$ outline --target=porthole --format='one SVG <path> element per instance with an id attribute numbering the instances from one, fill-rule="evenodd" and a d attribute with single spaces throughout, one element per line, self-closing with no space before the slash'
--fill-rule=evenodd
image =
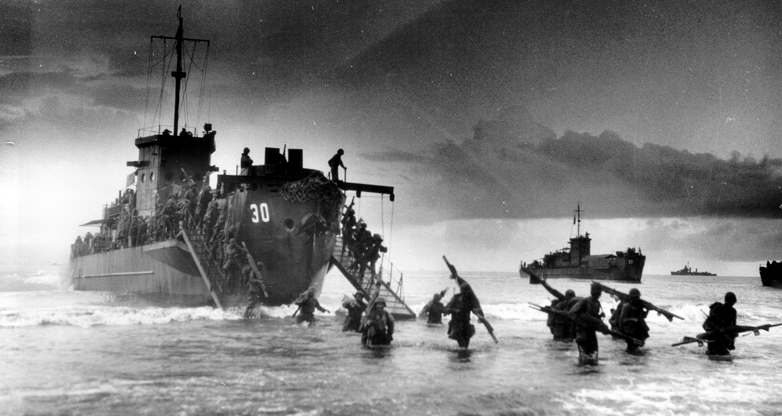
<path id="1" fill-rule="evenodd" d="M 145 178 L 146 174 L 144 173 L 142 173 L 140 178 L 140 182 L 143 183 L 145 182 Z"/>
<path id="2" fill-rule="evenodd" d="M 295 223 L 293 219 L 289 217 L 284 219 L 283 224 L 284 227 L 287 232 L 291 232 L 293 231 L 295 227 Z"/>
<path id="3" fill-rule="evenodd" d="M 155 174 L 154 172 L 150 172 L 149 178 L 150 182 L 153 182 L 154 180 Z"/>

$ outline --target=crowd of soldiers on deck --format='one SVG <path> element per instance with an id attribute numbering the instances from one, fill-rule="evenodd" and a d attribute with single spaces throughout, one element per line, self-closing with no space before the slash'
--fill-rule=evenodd
<path id="1" fill-rule="evenodd" d="M 355 260 L 348 268 L 349 271 L 358 271 L 359 278 L 363 279 L 367 268 L 369 268 L 372 278 L 376 277 L 376 262 L 380 258 L 381 254 L 387 252 L 387 248 L 382 244 L 383 238 L 378 234 L 372 234 L 367 228 L 367 224 L 361 219 L 357 220 L 352 202 L 346 209 L 342 219 L 342 230 L 343 240 L 351 255 Z"/>
<path id="2" fill-rule="evenodd" d="M 150 216 L 141 216 L 136 208 L 136 197 L 133 190 L 129 189 L 120 197 L 115 200 L 112 208 L 118 206 L 122 207 L 118 218 L 104 222 L 99 233 L 93 236 L 89 231 L 83 239 L 79 235 L 72 247 L 72 256 L 80 256 L 108 251 L 116 249 L 139 246 L 152 242 L 173 238 L 178 234 L 180 221 L 184 221 L 198 226 L 214 217 L 213 224 L 217 219 L 217 215 L 208 216 L 212 207 L 210 203 L 219 197 L 213 193 L 208 185 L 200 192 L 196 183 L 184 186 L 176 186 L 164 204 L 157 204 L 154 214 Z"/>

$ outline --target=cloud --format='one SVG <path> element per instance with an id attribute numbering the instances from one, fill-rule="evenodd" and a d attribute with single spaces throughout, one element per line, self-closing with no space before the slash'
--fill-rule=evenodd
<path id="1" fill-rule="evenodd" d="M 477 122 L 473 137 L 458 143 L 447 139 L 431 147 L 426 154 L 399 151 L 376 153 L 373 159 L 404 162 L 433 175 L 440 207 L 446 206 L 453 219 L 484 218 L 546 218 L 568 215 L 578 202 L 589 211 L 592 218 L 709 216 L 743 218 L 779 218 L 782 199 L 782 160 L 765 157 L 758 161 L 735 153 L 731 160 L 723 160 L 709 154 L 695 154 L 665 146 L 646 144 L 640 147 L 624 140 L 615 133 L 607 131 L 596 136 L 568 131 L 558 138 L 537 123 L 521 108 L 511 108 L 495 120 Z"/>

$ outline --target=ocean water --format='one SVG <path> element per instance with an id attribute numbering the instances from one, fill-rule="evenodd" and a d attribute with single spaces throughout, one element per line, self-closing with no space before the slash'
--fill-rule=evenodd
<path id="1" fill-rule="evenodd" d="M 9 273 L 0 277 L 0 413 L 12 415 L 376 415 L 782 415 L 781 328 L 739 338 L 731 360 L 710 360 L 697 345 L 670 347 L 683 336 L 697 334 L 711 302 L 721 301 L 726 290 L 737 293 L 740 324 L 754 325 L 782 322 L 781 291 L 762 287 L 757 277 L 692 277 L 646 276 L 639 287 L 644 298 L 685 318 L 671 322 L 650 312 L 651 337 L 639 355 L 626 354 L 623 342 L 599 335 L 601 359 L 597 366 L 578 365 L 576 344 L 552 341 L 545 323 L 546 315 L 529 308 L 528 302 L 546 305 L 551 297 L 540 285 L 530 285 L 516 273 L 461 273 L 477 292 L 500 343 L 495 344 L 480 324 L 468 350 L 461 350 L 446 335 L 445 326 L 429 326 L 421 321 L 399 322 L 392 347 L 368 350 L 360 347 L 358 334 L 341 332 L 340 299 L 353 290 L 339 274 L 330 273 L 320 302 L 331 312 L 319 315 L 315 327 L 295 326 L 291 317 L 294 307 L 267 308 L 263 319 L 243 320 L 239 309 L 224 311 L 207 308 L 160 308 L 131 298 L 96 292 L 77 292 L 60 288 L 57 273 Z M 439 290 L 454 286 L 446 272 L 405 275 L 405 297 L 416 312 Z M 570 288 L 585 296 L 589 282 L 560 279 L 549 282 L 560 291 Z M 617 302 L 604 294 L 601 299 L 606 312 Z M 626 293 L 632 284 L 605 283 Z"/>

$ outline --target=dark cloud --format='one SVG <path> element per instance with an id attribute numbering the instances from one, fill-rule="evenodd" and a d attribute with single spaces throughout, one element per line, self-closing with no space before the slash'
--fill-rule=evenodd
<path id="1" fill-rule="evenodd" d="M 402 152 L 392 152 L 375 155 L 376 160 L 408 162 L 435 174 L 440 200 L 445 199 L 454 218 L 532 218 L 566 216 L 577 201 L 588 208 L 592 218 L 701 216 L 779 218 L 782 199 L 782 160 L 765 157 L 760 160 L 742 157 L 736 152 L 732 160 L 724 160 L 708 154 L 693 154 L 688 151 L 652 144 L 637 146 L 608 131 L 596 136 L 586 133 L 567 132 L 557 139 L 550 131 L 535 123 L 522 108 L 511 108 L 498 119 L 476 123 L 474 136 L 459 143 L 452 141 L 440 142 L 425 155 Z"/>

